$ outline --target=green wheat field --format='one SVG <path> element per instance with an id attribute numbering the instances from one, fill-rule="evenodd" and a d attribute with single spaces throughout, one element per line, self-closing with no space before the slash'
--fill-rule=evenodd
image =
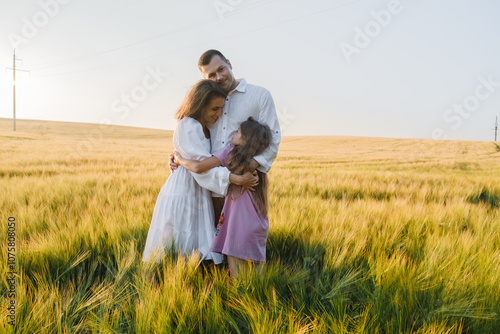
<path id="1" fill-rule="evenodd" d="M 225 268 L 210 269 L 199 263 L 196 256 L 182 257 L 170 252 L 161 264 L 142 264 L 142 253 L 157 195 L 168 176 L 168 155 L 172 150 L 172 131 L 88 124 L 19 120 L 13 133 L 11 120 L 0 118 L 1 288 L 0 333 L 406 333 L 500 333 L 500 144 L 492 142 L 482 142 L 350 137 L 284 137 L 276 160 L 270 173 L 270 226 L 265 274 L 246 274 L 232 282 Z M 15 243 L 16 274 L 14 286 L 9 279 L 8 226 L 10 216 L 15 219 Z M 15 315 L 15 325 L 11 326 L 9 315 Z"/>

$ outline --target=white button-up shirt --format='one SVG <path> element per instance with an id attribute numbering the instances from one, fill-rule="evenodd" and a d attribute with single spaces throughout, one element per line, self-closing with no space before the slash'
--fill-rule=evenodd
<path id="1" fill-rule="evenodd" d="M 251 116 L 256 120 L 261 123 L 267 124 L 270 128 L 272 133 L 272 140 L 270 146 L 260 155 L 253 157 L 260 165 L 258 169 L 262 172 L 267 173 L 270 169 L 272 164 L 276 158 L 280 141 L 281 141 L 281 134 L 274 102 L 269 91 L 265 88 L 247 83 L 245 79 L 240 79 L 240 83 L 233 91 L 229 92 L 224 105 L 221 116 L 215 124 L 209 126 L 211 135 L 212 153 L 217 151 L 225 147 L 230 143 L 233 132 L 238 130 L 240 124 L 245 121 Z"/>
<path id="2" fill-rule="evenodd" d="M 240 79 L 240 83 L 233 91 L 229 92 L 223 108 L 221 117 L 212 125 L 208 125 L 211 136 L 211 154 L 229 145 L 234 131 L 237 131 L 241 123 L 252 117 L 259 122 L 266 124 L 270 127 L 272 134 L 272 139 L 269 147 L 260 155 L 253 157 L 259 164 L 258 170 L 262 172 L 267 173 L 270 169 L 272 164 L 277 157 L 278 147 L 281 140 L 281 133 L 275 106 L 270 92 L 266 89 L 259 86 L 248 84 L 245 79 Z M 211 169 L 204 173 L 196 175 L 192 173 L 199 185 L 213 191 L 214 187 L 219 190 L 213 192 L 213 196 L 217 197 L 221 194 L 225 195 L 229 184 L 229 171 L 224 166 Z M 225 173 L 220 169 L 226 169 Z"/>

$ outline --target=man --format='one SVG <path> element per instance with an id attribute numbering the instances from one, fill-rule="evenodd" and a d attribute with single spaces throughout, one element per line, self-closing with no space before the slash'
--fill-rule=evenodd
<path id="1" fill-rule="evenodd" d="M 204 78 L 214 81 L 220 85 L 228 95 L 220 117 L 213 125 L 209 127 L 211 137 L 212 153 L 226 147 L 230 142 L 233 132 L 239 129 L 239 124 L 251 117 L 260 122 L 268 125 L 272 132 L 272 141 L 267 150 L 254 158 L 252 167 L 264 173 L 268 172 L 277 155 L 279 144 L 281 140 L 281 134 L 274 102 L 268 90 L 262 87 L 246 83 L 246 79 L 235 79 L 232 70 L 232 64 L 221 52 L 212 49 L 205 52 L 200 56 L 198 66 Z M 229 185 L 228 178 L 214 172 L 194 177 L 202 187 L 207 179 L 218 177 L 223 185 Z M 217 224 L 225 199 L 214 194 L 213 200 L 215 216 L 215 226 Z M 172 161 L 170 165 L 173 170 L 178 167 Z"/>

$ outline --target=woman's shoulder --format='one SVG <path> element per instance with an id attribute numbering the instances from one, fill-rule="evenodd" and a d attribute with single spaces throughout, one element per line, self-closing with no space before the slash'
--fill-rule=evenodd
<path id="1" fill-rule="evenodd" d="M 174 132 L 173 139 L 174 145 L 182 141 L 184 146 L 187 142 L 197 142 L 202 141 L 205 137 L 201 124 L 196 120 L 192 118 L 188 117 L 184 117 L 183 119 L 179 120 L 176 127 Z"/>
<path id="2" fill-rule="evenodd" d="M 176 128 L 176 132 L 183 131 L 188 131 L 192 132 L 192 131 L 203 134 L 203 129 L 201 123 L 200 123 L 196 120 L 190 117 L 184 117 L 184 118 L 180 120 L 177 124 Z"/>
<path id="3" fill-rule="evenodd" d="M 202 128 L 201 123 L 195 119 L 191 117 L 183 117 L 178 123 L 178 127 L 179 125 L 186 126 L 198 127 Z"/>

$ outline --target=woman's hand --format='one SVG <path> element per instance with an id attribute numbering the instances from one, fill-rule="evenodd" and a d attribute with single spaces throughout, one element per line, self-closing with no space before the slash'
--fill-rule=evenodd
<path id="1" fill-rule="evenodd" d="M 251 191 L 255 191 L 255 188 L 258 184 L 259 178 L 256 171 L 252 172 L 247 172 L 242 175 L 238 175 L 232 174 L 230 176 L 230 182 L 237 185 L 242 186 L 242 191 L 243 193 L 244 189 L 248 189 Z"/>

